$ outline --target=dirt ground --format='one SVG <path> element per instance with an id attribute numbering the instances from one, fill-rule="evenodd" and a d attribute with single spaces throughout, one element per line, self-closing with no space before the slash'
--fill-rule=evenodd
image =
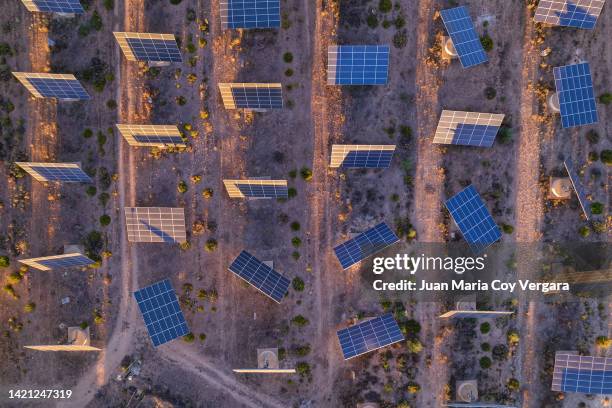
<path id="1" fill-rule="evenodd" d="M 501 245 L 561 242 L 610 242 L 610 170 L 597 156 L 612 145 L 611 105 L 598 104 L 599 124 L 567 130 L 543 103 L 547 92 L 555 88 L 551 68 L 583 59 L 590 62 L 597 95 L 612 91 L 612 12 L 607 5 L 594 31 L 535 26 L 529 1 L 484 1 L 395 0 L 391 12 L 379 11 L 379 1 L 283 0 L 281 30 L 221 30 L 218 1 L 184 0 L 175 5 L 166 0 L 86 1 L 87 14 L 70 19 L 28 13 L 20 2 L 1 0 L 0 41 L 11 47 L 0 56 L 0 255 L 8 256 L 12 265 L 1 270 L 3 285 L 11 285 L 17 296 L 1 291 L 0 406 L 134 407 L 139 406 L 216 407 L 355 407 L 358 402 L 375 401 L 382 407 L 438 407 L 455 398 L 455 382 L 477 378 L 481 399 L 523 407 L 603 407 L 610 402 L 602 397 L 550 392 L 555 350 L 575 350 L 595 356 L 610 353 L 594 344 L 598 336 L 609 336 L 609 299 L 566 303 L 503 299 L 493 306 L 517 312 L 507 319 L 447 322 L 436 317 L 450 305 L 406 298 L 396 303 L 364 293 L 363 279 L 370 265 L 341 270 L 331 248 L 383 220 L 398 231 L 404 245 L 461 240 L 442 203 L 470 183 L 479 190 L 498 225 L 507 226 Z M 332 44 L 391 44 L 389 85 L 377 87 L 334 87 L 326 85 L 327 47 Z M 153 349 L 131 292 L 166 277 L 173 282 L 195 342 L 177 340 Z M 487 64 L 468 69 L 440 58 L 439 40 L 445 29 L 436 11 L 459 4 L 468 6 L 480 35 L 489 35 L 493 43 Z M 128 244 L 123 216 L 123 206 L 184 206 L 190 245 Z M 490 149 L 431 145 L 441 109 L 505 113 L 504 132 Z M 345 363 L 335 332 L 359 317 L 393 311 L 408 340 Z M 156 69 L 124 60 L 112 35 L 112 31 L 173 32 L 180 41 L 184 63 Z M 284 276 L 304 280 L 304 291 L 292 290 L 279 306 L 235 278 L 226 268 L 243 249 L 273 264 Z M 224 110 L 217 86 L 221 82 L 283 82 L 285 110 L 260 113 Z M 88 102 L 62 103 L 31 98 L 9 71 L 75 73 L 93 97 Z M 338 171 L 328 168 L 332 143 L 398 145 L 390 169 Z M 178 124 L 188 140 L 188 148 L 165 152 L 128 146 L 114 127 L 115 123 Z M 95 191 L 83 185 L 41 184 L 15 169 L 14 161 L 79 161 L 95 180 Z M 265 176 L 287 180 L 298 196 L 282 202 L 229 200 L 221 179 Z M 603 213 L 586 222 L 575 197 L 568 202 L 548 200 L 548 177 L 564 175 L 563 158 L 573 158 L 592 201 L 603 203 Z M 29 270 L 19 277 L 17 259 L 59 253 L 70 243 L 82 244 L 101 263 L 97 269 L 44 272 Z M 24 349 L 23 345 L 61 342 L 67 325 L 88 324 L 94 342 L 105 349 L 100 353 L 43 353 Z M 282 367 L 300 367 L 301 374 L 271 377 L 236 375 L 231 369 L 256 366 L 256 348 L 279 347 Z M 70 401 L 7 401 L 8 389 L 72 389 Z M 128 360 L 141 359 L 142 373 L 131 381 L 115 379 Z M 499 267 L 527 274 L 532 266 L 525 259 Z M 302 179 L 300 169 L 311 169 L 312 180 Z M 102 214 L 112 217 L 108 227 L 99 223 Z M 204 250 L 209 240 L 218 242 L 215 251 Z M 480 367 L 485 356 L 493 362 L 489 369 Z M 178 192 L 179 182 L 186 182 L 187 192 Z M 294 59 L 288 64 L 282 56 L 289 51 Z M 291 322 L 302 315 L 308 324 Z M 35 310 L 23 311 L 33 301 Z"/>

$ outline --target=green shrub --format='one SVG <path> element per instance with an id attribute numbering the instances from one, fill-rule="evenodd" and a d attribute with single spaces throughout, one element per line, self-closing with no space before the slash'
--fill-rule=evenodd
<path id="1" fill-rule="evenodd" d="M 95 310 L 93 314 L 94 318 L 94 323 L 100 325 L 98 324 L 102 324 L 104 321 L 104 319 L 102 315 L 99 311 Z"/>
<path id="2" fill-rule="evenodd" d="M 218 245 L 218 242 L 214 239 L 210 238 L 212 239 L 208 239 L 205 244 L 205 251 L 210 252 L 212 252 L 217 249 Z"/>
<path id="3" fill-rule="evenodd" d="M 498 139 L 501 144 L 508 144 L 512 142 L 512 133 L 510 128 L 506 127 L 502 126 L 504 127 L 501 127 L 498 133 L 499 133 Z"/>
<path id="4" fill-rule="evenodd" d="M 510 378 L 512 379 L 509 379 L 507 386 L 510 391 L 518 391 L 520 387 L 520 385 L 519 381 L 515 378 Z"/>
<path id="5" fill-rule="evenodd" d="M 396 29 L 400 29 L 404 27 L 406 22 L 404 17 L 402 15 L 398 15 L 394 21 L 394 26 L 395 24 Z"/>
<path id="6" fill-rule="evenodd" d="M 379 10 L 384 13 L 390 12 L 392 9 L 392 1 L 390 0 L 379 0 Z"/>
<path id="7" fill-rule="evenodd" d="M 301 278 L 297 277 L 295 277 L 292 281 L 292 285 L 294 290 L 299 292 L 303 291 L 305 287 L 305 283 L 304 282 Z"/>
<path id="8" fill-rule="evenodd" d="M 293 237 L 291 241 L 293 246 L 297 248 L 299 248 L 302 242 L 300 238 L 298 237 Z"/>
<path id="9" fill-rule="evenodd" d="M 508 356 L 508 348 L 506 345 L 502 344 L 497 344 L 499 345 L 494 346 L 492 351 L 492 355 L 495 360 L 502 361 L 506 360 Z"/>
<path id="10" fill-rule="evenodd" d="M 297 251 L 293 251 L 292 254 L 292 258 L 296 261 L 300 259 L 300 253 Z"/>
<path id="11" fill-rule="evenodd" d="M 297 171 L 298 170 L 294 169 L 290 171 L 289 172 L 288 174 L 291 179 L 295 179 L 297 176 Z"/>
<path id="12" fill-rule="evenodd" d="M 283 55 L 283 59 L 285 63 L 291 63 L 293 60 L 293 54 L 290 52 L 285 52 Z"/>
<path id="13" fill-rule="evenodd" d="M 490 332 L 490 324 L 489 322 L 485 322 L 480 325 L 480 331 L 482 334 L 486 334 Z"/>
<path id="14" fill-rule="evenodd" d="M 309 324 L 309 320 L 304 317 L 305 316 L 300 315 L 296 315 L 295 317 L 291 319 L 291 323 L 296 325 L 300 327 L 303 327 Z"/>
<path id="15" fill-rule="evenodd" d="M 0 256 L 0 267 L 6 268 L 7 267 L 10 265 L 10 261 L 8 257 L 9 256 Z"/>
<path id="16" fill-rule="evenodd" d="M 369 14 L 366 20 L 368 27 L 372 28 L 373 29 L 377 28 L 379 24 L 377 16 L 374 14 Z"/>
<path id="17" fill-rule="evenodd" d="M 183 96 L 178 96 L 175 98 L 176 104 L 180 106 L 184 106 L 187 102 L 186 98 Z"/>
<path id="18" fill-rule="evenodd" d="M 486 99 L 491 100 L 495 98 L 496 96 L 496 89 L 492 87 L 487 87 L 484 92 Z"/>
<path id="19" fill-rule="evenodd" d="M 298 356 L 303 357 L 309 354 L 311 350 L 311 349 L 310 345 L 306 344 L 306 345 L 296 347 L 292 350 L 294 354 Z"/>
<path id="20" fill-rule="evenodd" d="M 177 190 L 180 193 L 186 193 L 188 190 L 188 186 L 186 182 L 182 180 L 178 183 Z"/>
<path id="21" fill-rule="evenodd" d="M 111 99 L 106 102 L 107 109 L 113 110 L 117 108 L 117 102 L 115 100 Z"/>
<path id="22" fill-rule="evenodd" d="M 421 342 L 417 339 L 409 339 L 406 344 L 407 348 L 410 353 L 416 354 L 420 353 L 423 349 L 423 346 Z"/>
<path id="23" fill-rule="evenodd" d="M 205 199 L 209 199 L 212 198 L 213 194 L 213 190 L 211 188 L 207 188 L 202 191 L 202 195 Z"/>
<path id="24" fill-rule="evenodd" d="M 409 394 L 415 394 L 419 392 L 421 388 L 419 384 L 411 381 L 412 382 L 409 382 L 406 389 Z"/>
<path id="25" fill-rule="evenodd" d="M 174 5 L 176 5 L 180 4 L 182 0 L 170 0 L 170 3 Z"/>
<path id="26" fill-rule="evenodd" d="M 97 31 L 101 31 L 103 27 L 103 22 L 101 17 L 97 11 L 98 10 L 94 10 L 94 11 L 91 18 L 90 17 L 89 23 L 90 27 Z"/>
<path id="27" fill-rule="evenodd" d="M 105 214 L 101 216 L 99 220 L 101 225 L 103 226 L 107 226 L 109 225 L 111 221 L 111 217 L 109 215 Z"/>
<path id="28" fill-rule="evenodd" d="M 494 46 L 493 40 L 486 34 L 482 36 L 481 35 L 480 40 L 482 45 L 485 51 L 489 52 L 493 50 Z"/>
<path id="29" fill-rule="evenodd" d="M 90 196 L 95 196 L 97 192 L 97 190 L 96 186 L 91 185 L 86 188 L 86 194 Z"/>
<path id="30" fill-rule="evenodd" d="M 7 280 L 9 284 L 14 285 L 20 283 L 23 278 L 23 276 L 17 272 L 13 272 L 9 274 Z"/>
<path id="31" fill-rule="evenodd" d="M 612 165 L 612 150 L 603 150 L 600 155 L 600 160 L 605 164 L 609 166 Z"/>
<path id="32" fill-rule="evenodd" d="M 103 0 L 103 4 L 105 9 L 109 11 L 113 10 L 114 8 L 114 0 Z"/>
<path id="33" fill-rule="evenodd" d="M 83 330 L 88 329 L 86 328 L 90 326 L 89 325 L 88 322 L 84 321 L 79 324 L 79 327 Z"/>
<path id="34" fill-rule="evenodd" d="M 301 227 L 299 222 L 295 221 L 290 224 L 290 226 L 291 230 L 295 231 L 299 231 Z"/>
<path id="35" fill-rule="evenodd" d="M 394 47 L 399 49 L 403 48 L 407 45 L 408 39 L 407 34 L 405 29 L 396 32 L 393 37 L 393 43 Z"/>
<path id="36" fill-rule="evenodd" d="M 93 131 L 91 129 L 87 128 L 83 130 L 82 136 L 85 138 L 89 138 L 93 136 Z"/>
<path id="37" fill-rule="evenodd" d="M 612 341 L 610 338 L 609 340 L 607 336 L 598 336 L 596 339 L 596 344 L 598 347 L 609 348 L 611 345 L 612 347 Z"/>
<path id="38" fill-rule="evenodd" d="M 583 237 L 585 238 L 589 236 L 591 231 L 589 227 L 588 226 L 584 226 L 579 229 L 579 234 Z"/>
<path id="39" fill-rule="evenodd" d="M 285 71 L 285 75 L 288 77 L 289 77 L 293 76 L 294 72 L 293 69 L 289 68 Z"/>
<path id="40" fill-rule="evenodd" d="M 308 181 L 312 180 L 313 174 L 312 175 L 312 170 L 307 167 L 303 167 L 300 171 L 300 174 L 303 180 Z"/>
<path id="41" fill-rule="evenodd" d="M 599 99 L 600 103 L 607 105 L 611 103 L 612 103 L 612 93 L 607 92 L 601 95 L 600 95 Z"/>
<path id="42" fill-rule="evenodd" d="M 19 297 L 16 293 L 12 285 L 8 284 L 7 284 L 3 286 L 3 290 L 14 299 L 18 299 Z"/>
<path id="43" fill-rule="evenodd" d="M 482 369 L 486 369 L 490 368 L 492 363 L 490 358 L 486 356 L 484 356 L 479 360 L 480 366 Z"/>
<path id="44" fill-rule="evenodd" d="M 508 234 L 512 234 L 514 230 L 514 227 L 512 225 L 506 224 L 502 224 L 502 229 L 504 233 Z"/>
<path id="45" fill-rule="evenodd" d="M 514 345 L 519 343 L 520 339 L 519 333 L 517 331 L 513 330 L 509 330 L 507 333 L 507 339 L 509 344 Z"/>
<path id="46" fill-rule="evenodd" d="M 27 313 L 29 313 L 33 312 L 36 308 L 36 304 L 33 302 L 28 302 L 24 307 L 24 311 Z"/>
<path id="47" fill-rule="evenodd" d="M 602 214 L 604 208 L 602 203 L 598 202 L 593 202 L 591 205 L 591 210 L 592 214 L 597 215 Z"/>
<path id="48" fill-rule="evenodd" d="M 588 155 L 588 161 L 591 162 L 595 162 L 599 160 L 599 156 L 598 152 L 594 151 L 590 151 Z"/>
<path id="49" fill-rule="evenodd" d="M 288 198 L 292 198 L 296 197 L 297 193 L 297 190 L 295 188 L 291 187 L 289 188 L 288 189 Z"/>
<path id="50" fill-rule="evenodd" d="M 187 334 L 183 336 L 183 340 L 187 343 L 193 343 L 195 339 L 195 338 L 194 334 L 190 332 L 190 333 Z"/>
<path id="51" fill-rule="evenodd" d="M 481 350 L 485 352 L 487 352 L 491 350 L 491 348 L 490 344 L 485 342 L 481 344 Z"/>
<path id="52" fill-rule="evenodd" d="M 299 375 L 303 377 L 305 377 L 310 376 L 311 372 L 311 369 L 309 364 L 305 362 L 298 362 L 296 365 L 296 370 Z"/>

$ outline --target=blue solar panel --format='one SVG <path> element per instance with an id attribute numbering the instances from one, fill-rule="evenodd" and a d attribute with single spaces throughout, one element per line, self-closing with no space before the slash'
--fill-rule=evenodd
<path id="1" fill-rule="evenodd" d="M 245 197 L 256 198 L 288 198 L 288 189 L 287 185 L 268 185 L 243 183 L 236 183 L 236 186 Z"/>
<path id="2" fill-rule="evenodd" d="M 133 139 L 140 143 L 153 143 L 176 144 L 180 144 L 184 143 L 183 139 L 179 136 L 175 136 L 153 135 L 132 135 Z"/>
<path id="3" fill-rule="evenodd" d="M 589 124 L 597 123 L 598 118 L 590 69 L 588 62 L 577 64 L 553 68 L 556 88 L 559 100 L 561 119 L 563 128 L 567 128 Z"/>
<path id="4" fill-rule="evenodd" d="M 232 94 L 236 108 L 255 109 L 282 109 L 283 105 L 282 96 L 282 89 L 274 87 L 260 87 L 236 86 L 231 88 Z"/>
<path id="5" fill-rule="evenodd" d="M 220 0 L 221 21 L 223 29 L 252 28 L 275 28 L 280 27 L 280 0 Z"/>
<path id="6" fill-rule="evenodd" d="M 328 84 L 335 85 L 382 85 L 387 84 L 390 47 L 386 45 L 365 45 L 363 46 L 330 46 L 328 52 Z"/>
<path id="7" fill-rule="evenodd" d="M 182 57 L 175 40 L 150 39 L 148 38 L 134 38 L 126 37 L 126 40 L 135 57 L 139 60 L 153 62 L 182 62 Z"/>
<path id="8" fill-rule="evenodd" d="M 347 154 L 341 165 L 344 168 L 388 168 L 390 164 L 394 152 L 387 150 L 371 150 L 369 151 L 352 151 Z"/>
<path id="9" fill-rule="evenodd" d="M 446 201 L 446 205 L 453 219 L 458 226 L 464 238 L 468 243 L 474 252 L 478 254 L 501 238 L 501 231 L 494 221 L 478 193 L 474 187 L 470 185 L 459 193 Z"/>
<path id="10" fill-rule="evenodd" d="M 476 32 L 467 8 L 464 6 L 443 10 L 440 13 L 445 26 L 459 57 L 461 64 L 465 68 L 484 63 L 488 61 L 487 56 Z"/>
<path id="11" fill-rule="evenodd" d="M 384 222 L 368 230 L 354 238 L 334 248 L 335 253 L 343 268 L 345 269 L 380 251 L 390 245 L 400 240 Z"/>
<path id="12" fill-rule="evenodd" d="M 588 221 L 591 216 L 591 206 L 588 200 L 583 186 L 574 167 L 572 159 L 567 159 L 564 161 L 564 165 L 568 173 L 570 179 L 573 186 L 582 209 L 585 216 Z"/>
<path id="13" fill-rule="evenodd" d="M 178 300 L 169 279 L 166 279 L 146 287 L 134 292 L 135 298 L 154 346 L 158 346 L 174 339 L 185 335 L 190 332 L 188 328 L 183 314 L 179 306 Z"/>
<path id="14" fill-rule="evenodd" d="M 242 251 L 236 259 L 230 264 L 229 270 L 234 273 L 247 282 L 255 287 L 275 301 L 279 303 L 288 291 L 290 281 L 286 278 L 267 265 L 263 263 L 246 251 Z"/>
<path id="15" fill-rule="evenodd" d="M 390 312 L 386 314 L 338 331 L 337 334 L 342 350 L 345 361 L 356 356 L 396 343 L 405 339 L 397 323 Z"/>
<path id="16" fill-rule="evenodd" d="M 465 124 L 458 124 L 451 144 L 475 146 L 485 146 L 489 147 L 492 146 L 499 128 L 485 125 Z"/>
<path id="17" fill-rule="evenodd" d="M 33 170 L 38 173 L 48 181 L 75 182 L 91 182 L 91 179 L 84 171 L 77 167 L 51 167 L 35 165 L 28 166 Z"/>
<path id="18" fill-rule="evenodd" d="M 554 25 L 580 28 L 585 29 L 593 29 L 598 18 L 601 13 L 605 0 L 540 0 L 534 18 L 535 21 Z"/>
<path id="19" fill-rule="evenodd" d="M 38 9 L 38 11 L 43 12 L 71 13 L 79 14 L 84 13 L 84 9 L 78 0 L 32 0 L 32 2 Z"/>
<path id="20" fill-rule="evenodd" d="M 590 394 L 608 395 L 612 395 L 612 371 L 594 370 L 583 370 L 568 368 L 563 370 L 562 391 L 567 392 L 574 392 Z"/>
<path id="21" fill-rule="evenodd" d="M 38 78 L 28 77 L 28 80 L 33 87 L 44 97 L 64 99 L 69 99 L 88 100 L 90 97 L 81 85 L 78 80 L 57 79 L 47 78 Z"/>

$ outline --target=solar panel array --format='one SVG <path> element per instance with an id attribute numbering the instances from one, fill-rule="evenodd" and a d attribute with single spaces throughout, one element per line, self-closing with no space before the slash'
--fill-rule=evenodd
<path id="1" fill-rule="evenodd" d="M 125 207 L 126 224 L 127 228 L 129 242 L 153 242 L 180 243 L 186 241 L 185 217 L 183 208 L 147 207 Z"/>
<path id="2" fill-rule="evenodd" d="M 262 110 L 275 109 L 283 109 L 282 91 L 282 87 L 280 83 L 219 83 L 219 87 L 224 104 L 226 109 L 258 109 Z"/>
<path id="3" fill-rule="evenodd" d="M 150 146 L 163 147 L 169 145 L 181 147 L 185 147 L 186 145 L 177 126 L 173 125 L 148 125 L 126 124 L 117 124 L 116 126 L 129 145 L 134 146 Z"/>
<path id="4" fill-rule="evenodd" d="M 391 313 L 390 313 L 368 320 L 338 331 L 337 334 L 345 361 L 359 355 L 396 343 L 405 339 L 397 323 L 394 319 Z"/>
<path id="5" fill-rule="evenodd" d="M 344 168 L 389 168 L 395 149 L 395 145 L 338 145 L 334 144 L 332 147 L 330 167 L 335 168 L 341 167 Z"/>
<path id="6" fill-rule="evenodd" d="M 16 162 L 17 165 L 37 180 L 43 182 L 53 181 L 68 182 L 92 182 L 91 178 L 81 169 L 79 163 L 50 163 L 28 162 Z"/>
<path id="7" fill-rule="evenodd" d="M 89 100 L 90 97 L 75 76 L 70 74 L 24 73 L 26 72 L 13 72 L 13 74 L 36 98 L 56 98 L 62 100 Z"/>
<path id="8" fill-rule="evenodd" d="M 586 219 L 589 220 L 591 217 L 591 207 L 590 203 L 587 199 L 585 191 L 576 171 L 572 160 L 568 158 L 564 161 L 564 165 L 567 171 L 572 184 Z"/>
<path id="9" fill-rule="evenodd" d="M 95 263 L 93 260 L 79 253 L 70 253 L 66 254 L 52 256 L 33 258 L 19 260 L 18 262 L 42 271 L 48 271 L 53 269 L 75 267 L 81 267 L 90 265 Z"/>
<path id="10" fill-rule="evenodd" d="M 461 6 L 451 9 L 441 10 L 440 13 L 442 19 L 463 67 L 466 68 L 487 62 L 488 58 L 481 43 L 480 39 L 475 30 L 473 22 L 466 7 Z"/>
<path id="11" fill-rule="evenodd" d="M 263 263 L 246 251 L 243 250 L 230 266 L 229 270 L 256 288 L 276 302 L 279 303 L 288 291 L 290 281 L 269 266 Z"/>
<path id="12" fill-rule="evenodd" d="M 364 45 L 354 46 L 346 45 L 344 46 L 329 46 L 328 51 L 328 79 L 327 83 L 330 85 L 386 85 L 388 78 L 388 71 L 390 47 L 387 45 Z"/>
<path id="13" fill-rule="evenodd" d="M 476 319 L 481 318 L 494 318 L 512 314 L 514 312 L 494 311 L 490 311 L 468 310 L 453 310 L 443 314 L 438 317 L 443 318 L 472 318 Z"/>
<path id="14" fill-rule="evenodd" d="M 334 251 L 343 268 L 346 269 L 353 265 L 395 243 L 399 241 L 399 239 L 384 222 L 383 222 L 342 244 L 335 247 Z"/>
<path id="15" fill-rule="evenodd" d="M 557 352 L 555 356 L 555 363 L 553 375 L 552 388 L 553 391 L 604 395 L 612 395 L 612 358 L 606 357 L 602 357 L 582 356 L 574 354 Z"/>
<path id="16" fill-rule="evenodd" d="M 498 114 L 471 112 L 443 110 L 436 131 L 433 142 L 434 143 L 484 147 L 490 147 L 492 146 L 504 118 L 504 114 Z"/>
<path id="17" fill-rule="evenodd" d="M 21 0 L 29 12 L 53 12 L 57 13 L 80 14 L 84 13 L 84 9 L 78 0 Z"/>
<path id="18" fill-rule="evenodd" d="M 587 29 L 593 29 L 605 3 L 605 0 L 540 0 L 534 16 L 534 21 L 552 25 L 573 27 Z"/>
<path id="19" fill-rule="evenodd" d="M 280 0 L 220 0 L 221 25 L 223 29 L 252 28 L 275 28 L 280 27 Z"/>
<path id="20" fill-rule="evenodd" d="M 446 206 L 455 222 L 458 226 L 464 238 L 477 255 L 501 238 L 501 231 L 491 216 L 479 194 L 474 187 L 470 185 L 450 199 L 446 201 Z"/>
<path id="21" fill-rule="evenodd" d="M 597 123 L 598 119 L 592 79 L 590 71 L 590 67 L 588 63 L 580 63 L 571 65 L 556 67 L 553 70 L 557 94 L 558 94 L 561 118 L 563 128 L 567 128 L 595 123 Z"/>
<path id="22" fill-rule="evenodd" d="M 261 180 L 252 179 L 248 180 L 223 180 L 226 189 L 230 198 L 288 198 L 288 189 L 286 180 Z"/>
<path id="23" fill-rule="evenodd" d="M 130 61 L 140 61 L 164 63 L 178 62 L 182 62 L 182 58 L 175 36 L 171 34 L 143 33 L 124 32 L 113 32 L 116 39 L 125 56 Z"/>
<path id="24" fill-rule="evenodd" d="M 144 320 L 149 335 L 155 347 L 187 334 L 190 332 L 183 314 L 179 306 L 178 299 L 169 279 L 166 279 L 134 292 L 134 296 Z"/>

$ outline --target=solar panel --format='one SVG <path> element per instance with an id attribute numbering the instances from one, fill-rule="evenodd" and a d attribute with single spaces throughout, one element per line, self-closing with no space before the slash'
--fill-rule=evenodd
<path id="1" fill-rule="evenodd" d="M 49 163 L 27 162 L 16 162 L 16 164 L 38 181 L 45 182 L 51 181 L 68 182 L 92 182 L 91 178 L 81 169 L 79 163 Z"/>
<path id="2" fill-rule="evenodd" d="M 149 335 L 155 347 L 187 334 L 190 332 L 183 314 L 179 306 L 178 299 L 169 279 L 166 279 L 134 292 L 134 296 L 144 320 Z"/>
<path id="3" fill-rule="evenodd" d="M 397 323 L 394 319 L 391 313 L 390 313 L 368 320 L 338 331 L 337 334 L 344 358 L 346 360 L 363 354 L 392 344 L 404 340 L 404 337 Z"/>
<path id="4" fill-rule="evenodd" d="M 501 238 L 501 231 L 491 216 L 479 194 L 474 187 L 470 185 L 450 199 L 446 201 L 446 206 L 465 239 L 476 254 L 480 253 Z"/>
<path id="5" fill-rule="evenodd" d="M 273 269 L 260 261 L 248 252 L 243 250 L 230 266 L 229 270 L 256 288 L 276 302 L 279 303 L 288 291 L 290 281 Z"/>
<path id="6" fill-rule="evenodd" d="M 280 27 L 280 0 L 220 0 L 221 25 L 223 29 L 252 28 L 275 28 Z"/>
<path id="7" fill-rule="evenodd" d="M 612 358 L 606 357 L 596 357 L 557 352 L 555 356 L 555 363 L 553 375 L 552 390 L 564 392 L 605 395 L 612 395 Z"/>
<path id="8" fill-rule="evenodd" d="M 182 57 L 175 38 L 174 34 L 141 33 L 127 32 L 113 32 L 116 39 L 126 58 L 130 61 L 141 61 L 163 63 L 178 62 L 182 62 Z"/>
<path id="9" fill-rule="evenodd" d="M 386 85 L 388 78 L 388 71 L 390 47 L 387 45 L 372 45 L 350 46 L 329 46 L 328 51 L 328 79 L 327 83 L 330 85 Z"/>
<path id="10" fill-rule="evenodd" d="M 287 198 L 288 196 L 287 180 L 258 180 L 252 179 L 250 180 L 223 180 L 226 189 L 230 198 Z"/>
<path id="11" fill-rule="evenodd" d="M 330 167 L 335 168 L 388 168 L 395 150 L 395 145 L 337 145 L 332 145 L 331 162 Z"/>
<path id="12" fill-rule="evenodd" d="M 185 221 L 184 208 L 146 207 L 125 207 L 126 224 L 127 228 L 129 242 L 153 242 L 180 243 L 186 241 Z"/>
<path id="13" fill-rule="evenodd" d="M 70 74 L 57 74 L 35 73 L 13 72 L 13 75 L 37 98 L 56 98 L 62 100 L 89 100 L 90 97 L 75 76 Z"/>
<path id="14" fill-rule="evenodd" d="M 282 109 L 283 105 L 282 94 L 282 87 L 280 83 L 271 83 L 267 84 L 261 83 L 219 83 L 219 87 L 224 104 L 226 109 L 259 109 L 263 110 L 272 109 Z"/>
<path id="15" fill-rule="evenodd" d="M 593 29 L 605 3 L 605 0 L 540 0 L 534 16 L 534 21 L 552 25 L 572 27 L 587 29 Z"/>
<path id="16" fill-rule="evenodd" d="M 567 171 L 572 184 L 584 214 L 588 221 L 591 217 L 591 209 L 590 202 L 587 200 L 585 191 L 583 186 L 574 167 L 572 159 L 567 159 L 564 161 L 564 165 Z"/>
<path id="17" fill-rule="evenodd" d="M 19 262 L 39 270 L 48 271 L 53 269 L 73 267 L 78 267 L 87 266 L 95 263 L 94 261 L 79 253 L 68 253 L 68 254 L 26 259 L 19 260 Z"/>
<path id="18" fill-rule="evenodd" d="M 399 241 L 399 239 L 384 222 L 383 222 L 334 248 L 334 251 L 343 268 L 346 269 L 353 265 L 395 243 Z"/>
<path id="19" fill-rule="evenodd" d="M 496 311 L 489 311 L 467 310 L 453 310 L 445 313 L 439 316 L 439 318 L 472 318 L 476 319 L 481 318 L 494 318 L 512 314 L 514 312 Z"/>
<path id="20" fill-rule="evenodd" d="M 487 62 L 488 58 L 481 43 L 480 39 L 475 30 L 473 22 L 469 14 L 467 7 L 462 6 L 440 11 L 442 19 L 463 67 L 466 68 Z"/>
<path id="21" fill-rule="evenodd" d="M 592 79 L 588 62 L 553 68 L 556 90 L 558 95 L 562 125 L 563 128 L 567 128 L 595 123 L 597 123 L 598 119 Z"/>
<path id="22" fill-rule="evenodd" d="M 79 14 L 84 13 L 84 9 L 78 0 L 21 0 L 29 12 L 53 12 L 58 13 Z"/>
<path id="23" fill-rule="evenodd" d="M 186 145 L 177 126 L 173 125 L 148 125 L 126 124 L 116 124 L 117 127 L 122 135 L 130 146 L 149 146 L 164 147 L 168 145 L 181 147 L 185 147 Z"/>
<path id="24" fill-rule="evenodd" d="M 471 112 L 443 110 L 438 125 L 434 138 L 433 143 L 471 146 L 486 147 L 491 147 L 493 143 L 504 118 L 504 114 L 498 114 Z"/>

